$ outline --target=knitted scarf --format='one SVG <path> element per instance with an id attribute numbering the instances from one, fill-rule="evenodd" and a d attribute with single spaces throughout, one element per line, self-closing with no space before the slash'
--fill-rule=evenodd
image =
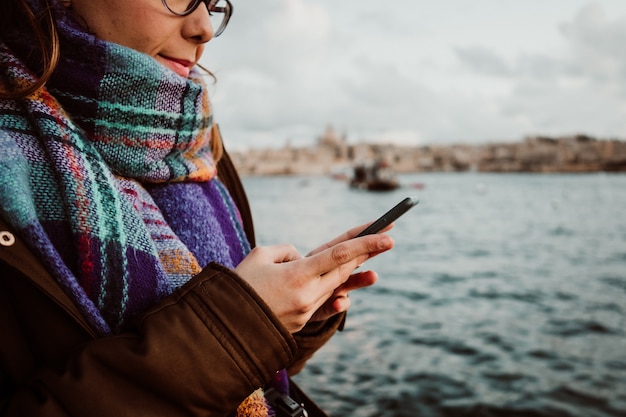
<path id="1" fill-rule="evenodd" d="M 56 5 L 55 9 L 63 54 L 55 73 L 46 86 L 23 100 L 0 100 L 0 213 L 18 232 L 38 255 L 59 284 L 72 299 L 97 332 L 106 335 L 120 332 L 139 314 L 186 282 L 212 261 L 234 268 L 250 250 L 237 209 L 224 185 L 219 181 L 211 150 L 211 137 L 219 132 L 214 127 L 206 87 L 195 69 L 189 79 L 181 77 L 148 56 L 125 47 L 100 40 L 85 32 L 64 7 Z M 0 84 L 5 89 L 33 82 L 36 78 L 31 69 L 37 65 L 28 61 L 35 40 L 26 37 L 0 42 Z M 239 406 L 237 416 L 273 416 L 274 412 L 264 399 L 262 390 L 258 390 Z M 283 394 L 288 392 L 287 373 L 283 370 L 276 374 L 274 384 Z M 35 12 L 41 11 L 41 0 L 29 0 Z"/>
<path id="2" fill-rule="evenodd" d="M 217 178 L 211 151 L 212 117 L 207 91 L 199 75 L 194 72 L 190 79 L 181 77 L 148 56 L 127 48 L 99 40 L 83 31 L 62 6 L 56 11 L 63 56 L 48 85 L 22 101 L 0 100 L 0 188 L 1 214 L 39 255 L 58 282 L 73 299 L 94 328 L 103 335 L 119 332 L 137 315 L 187 281 L 212 260 L 233 268 L 250 251 L 237 210 L 227 191 Z M 10 39 L 10 46 L 0 43 L 0 81 L 8 86 L 34 82 L 35 78 L 27 61 L 34 39 Z M 31 0 L 34 11 L 42 9 L 39 0 Z"/>

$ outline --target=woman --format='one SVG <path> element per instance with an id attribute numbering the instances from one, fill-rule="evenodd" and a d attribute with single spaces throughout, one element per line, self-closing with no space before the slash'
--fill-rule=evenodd
<path id="1" fill-rule="evenodd" d="M 233 9 L 229 2 L 182 0 L 13 0 L 0 3 L 0 256 L 0 416 L 272 416 L 290 396 L 298 397 L 288 380 L 339 327 L 349 306 L 348 292 L 375 283 L 376 273 L 367 271 L 351 274 L 360 263 L 393 247 L 393 241 L 384 234 L 351 239 L 362 227 L 355 228 L 302 258 L 290 244 L 255 248 L 252 221 L 241 183 L 221 143 L 204 86 L 195 67 L 207 42 L 223 30 Z M 213 28 L 209 15 L 224 17 L 219 27 Z M 307 404 L 309 415 L 323 415 L 313 404 Z"/>

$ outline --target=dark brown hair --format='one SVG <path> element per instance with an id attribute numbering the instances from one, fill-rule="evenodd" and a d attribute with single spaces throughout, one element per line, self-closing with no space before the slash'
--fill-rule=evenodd
<path id="1" fill-rule="evenodd" d="M 43 0 L 45 6 L 42 13 L 36 16 L 25 0 L 10 0 L 0 2 L 0 39 L 7 40 L 24 35 L 27 30 L 36 40 L 35 56 L 28 57 L 38 63 L 39 71 L 37 80 L 31 84 L 23 86 L 13 86 L 3 85 L 0 89 L 0 98 L 23 98 L 33 93 L 46 84 L 57 66 L 60 54 L 60 47 L 57 29 L 50 0 Z"/>

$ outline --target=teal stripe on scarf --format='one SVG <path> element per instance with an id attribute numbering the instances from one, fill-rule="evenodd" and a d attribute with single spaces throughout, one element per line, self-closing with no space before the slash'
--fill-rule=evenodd
<path id="1" fill-rule="evenodd" d="M 99 41 L 78 30 L 71 21 L 61 19 L 59 29 L 64 55 L 50 84 L 50 91 L 43 89 L 19 104 L 10 100 L 0 101 L 0 213 L 42 257 L 61 286 L 71 295 L 95 328 L 104 335 L 122 329 L 137 315 L 198 273 L 210 262 L 219 262 L 232 268 L 250 251 L 236 209 L 227 192 L 217 193 L 213 191 L 222 187 L 217 178 L 210 145 L 212 118 L 206 88 L 195 72 L 191 79 L 182 78 L 148 56 L 127 48 Z M 198 195 L 186 185 L 195 180 L 204 191 L 200 196 L 205 215 L 204 222 L 183 222 L 200 213 L 191 209 L 170 220 L 182 222 L 175 233 L 164 217 L 160 207 L 145 189 L 145 185 L 154 182 L 169 192 L 179 208 L 190 207 L 197 203 Z M 0 42 L 0 66 L 4 82 L 33 82 L 34 77 L 19 56 L 28 55 L 31 40 L 25 39 L 12 44 L 12 50 Z M 191 250 L 179 237 L 179 232 L 212 244 Z M 87 65 L 78 57 L 86 53 L 100 61 Z M 193 224 L 193 231 L 186 230 L 185 224 Z"/>

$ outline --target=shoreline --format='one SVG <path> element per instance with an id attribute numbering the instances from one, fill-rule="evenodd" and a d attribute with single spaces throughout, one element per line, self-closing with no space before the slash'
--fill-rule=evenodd
<path id="1" fill-rule="evenodd" d="M 276 149 L 254 149 L 230 152 L 232 160 L 242 176 L 303 175 L 329 175 L 336 174 L 351 175 L 353 165 L 384 159 L 397 173 L 443 172 L 539 173 L 581 173 L 604 172 L 626 172 L 626 141 L 614 139 L 603 140 L 584 135 L 561 137 L 532 136 L 518 142 L 476 144 L 428 145 L 414 146 L 370 143 L 348 144 L 345 139 L 339 138 L 330 129 L 311 146 L 299 147 L 286 146 Z"/>

